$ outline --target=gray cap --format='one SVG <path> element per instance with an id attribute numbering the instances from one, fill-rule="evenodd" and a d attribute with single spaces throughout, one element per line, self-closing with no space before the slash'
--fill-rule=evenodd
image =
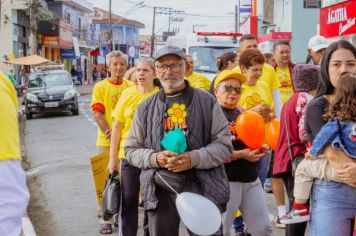
<path id="1" fill-rule="evenodd" d="M 186 60 L 186 55 L 184 51 L 182 49 L 175 46 L 166 46 L 157 51 L 155 59 L 154 59 L 155 61 L 159 59 L 164 56 L 169 55 L 175 55 L 184 60 Z"/>

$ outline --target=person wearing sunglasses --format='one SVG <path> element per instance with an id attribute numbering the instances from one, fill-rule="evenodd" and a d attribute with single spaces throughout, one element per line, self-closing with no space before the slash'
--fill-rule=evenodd
<path id="1" fill-rule="evenodd" d="M 267 204 L 264 195 L 263 189 L 257 173 L 257 161 L 265 156 L 268 150 L 264 147 L 256 150 L 251 150 L 239 139 L 235 129 L 236 119 L 241 112 L 236 106 L 243 92 L 242 85 L 246 79 L 244 75 L 230 70 L 223 70 L 216 78 L 214 82 L 214 94 L 228 122 L 232 143 L 234 149 L 230 159 L 225 164 L 225 170 L 228 178 L 230 190 L 230 195 L 226 212 L 222 215 L 222 219 L 224 235 L 231 235 L 231 230 L 236 211 L 240 209 L 247 227 L 252 235 L 272 235 L 273 231 L 271 223 L 269 219 Z"/>

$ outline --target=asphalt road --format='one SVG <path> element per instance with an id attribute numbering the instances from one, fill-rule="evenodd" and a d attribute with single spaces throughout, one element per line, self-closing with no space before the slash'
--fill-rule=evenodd
<path id="1" fill-rule="evenodd" d="M 79 116 L 71 116 L 71 114 L 49 114 L 37 116 L 34 119 L 26 121 L 25 132 L 25 143 L 27 160 L 30 164 L 31 168 L 28 172 L 29 177 L 36 180 L 31 185 L 31 194 L 32 196 L 31 205 L 29 209 L 32 222 L 38 235 L 67 236 L 99 236 L 99 225 L 97 219 L 97 204 L 90 164 L 90 158 L 96 154 L 95 142 L 97 128 L 89 107 L 90 99 L 90 94 L 79 97 L 80 112 Z M 276 211 L 274 200 L 271 194 L 266 194 L 266 196 L 272 218 Z M 142 230 L 142 212 L 140 212 L 139 231 L 138 235 L 143 235 Z M 279 229 L 275 229 L 275 235 L 284 235 L 284 230 Z M 182 225 L 180 235 L 188 235 Z M 117 236 L 117 231 L 115 228 L 113 234 Z"/>

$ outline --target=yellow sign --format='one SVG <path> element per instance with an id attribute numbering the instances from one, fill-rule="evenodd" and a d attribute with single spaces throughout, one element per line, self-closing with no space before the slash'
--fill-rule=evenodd
<path id="1" fill-rule="evenodd" d="M 90 158 L 92 170 L 94 181 L 97 197 L 99 205 L 101 205 L 102 199 L 102 194 L 106 180 L 107 176 L 107 168 L 109 160 L 109 150 L 106 151 L 98 155 L 91 158 Z"/>

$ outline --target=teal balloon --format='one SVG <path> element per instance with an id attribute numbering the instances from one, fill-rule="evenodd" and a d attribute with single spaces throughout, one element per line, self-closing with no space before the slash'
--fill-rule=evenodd
<path id="1" fill-rule="evenodd" d="M 168 150 L 176 153 L 181 154 L 185 152 L 187 148 L 186 137 L 182 130 L 179 128 L 175 128 L 174 130 L 170 130 L 161 141 L 161 145 L 163 146 L 165 150 Z"/>

